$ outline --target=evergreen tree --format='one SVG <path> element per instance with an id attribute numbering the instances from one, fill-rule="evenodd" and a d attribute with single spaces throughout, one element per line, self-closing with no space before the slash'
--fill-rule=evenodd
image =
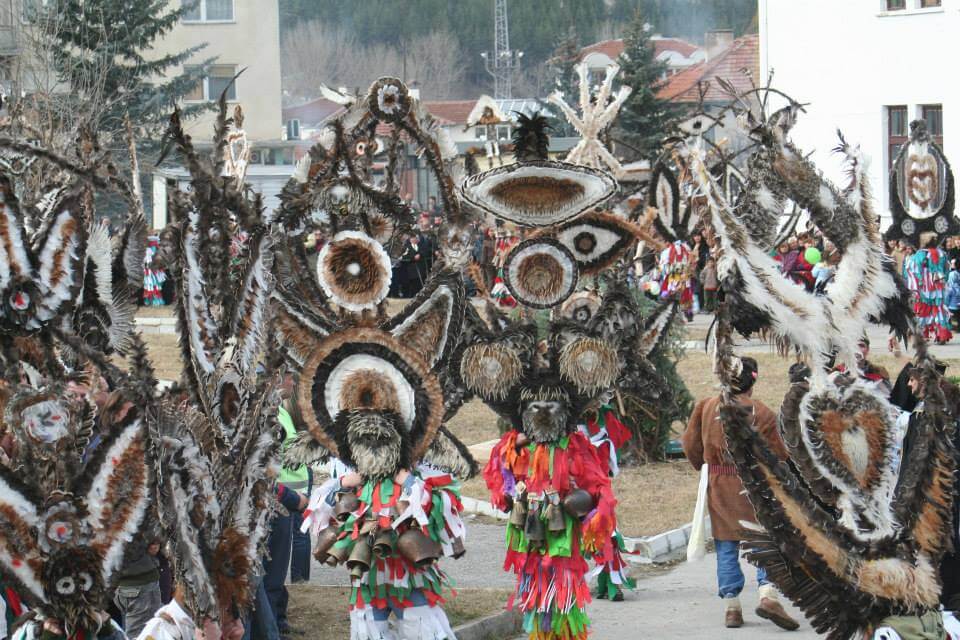
<path id="1" fill-rule="evenodd" d="M 684 112 L 683 107 L 658 97 L 657 93 L 662 85 L 667 69 L 667 63 L 656 60 L 654 45 L 651 39 L 651 28 L 638 9 L 624 34 L 624 51 L 619 60 L 622 70 L 618 80 L 632 88 L 632 93 L 621 109 L 613 138 L 619 143 L 621 155 L 631 160 L 654 160 L 660 151 L 662 139 L 669 133 Z"/>
<path id="2" fill-rule="evenodd" d="M 575 28 L 571 25 L 564 36 L 558 41 L 552 56 L 547 61 L 550 75 L 552 79 L 552 86 L 548 87 L 547 93 L 560 92 L 568 103 L 575 108 L 579 93 L 579 84 L 577 75 L 574 69 L 580 52 L 580 42 Z M 541 99 L 542 111 L 552 114 L 548 120 L 555 136 L 571 136 L 577 134 L 558 108 Z"/>
<path id="3" fill-rule="evenodd" d="M 38 9 L 30 18 L 35 23 L 40 45 L 48 48 L 57 79 L 70 92 L 57 91 L 52 96 L 62 103 L 57 110 L 61 117 L 72 116 L 72 123 L 88 127 L 99 134 L 102 143 L 114 148 L 123 148 L 124 117 L 128 115 L 137 128 L 139 137 L 153 138 L 164 129 L 174 105 L 197 86 L 210 60 L 178 76 L 166 77 L 170 70 L 180 66 L 203 47 L 199 46 L 175 53 L 158 56 L 150 55 L 154 44 L 172 30 L 191 6 L 189 1 L 174 10 L 169 0 L 60 0 Z M 187 109 L 187 116 L 207 107 L 194 105 Z M 71 122 L 59 122 L 60 126 L 70 127 Z"/>

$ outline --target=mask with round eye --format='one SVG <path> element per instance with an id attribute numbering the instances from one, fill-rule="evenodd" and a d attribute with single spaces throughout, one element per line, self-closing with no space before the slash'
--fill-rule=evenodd
<path id="1" fill-rule="evenodd" d="M 581 275 L 595 274 L 616 262 L 639 237 L 645 237 L 645 233 L 638 226 L 623 218 L 609 213 L 596 212 L 584 215 L 560 227 L 556 233 L 557 240 L 572 253 L 577 263 L 578 269 Z"/>
<path id="2" fill-rule="evenodd" d="M 54 585 L 57 593 L 61 596 L 72 596 L 76 590 L 76 582 L 73 577 L 66 576 L 59 579 Z"/>

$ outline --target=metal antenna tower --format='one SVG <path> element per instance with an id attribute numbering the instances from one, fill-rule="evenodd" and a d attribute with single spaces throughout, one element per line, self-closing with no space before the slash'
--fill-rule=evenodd
<path id="1" fill-rule="evenodd" d="M 507 0 L 494 0 L 494 23 L 495 29 L 494 50 L 492 60 L 488 52 L 481 53 L 487 71 L 494 79 L 494 99 L 507 99 L 512 98 L 512 77 L 515 69 L 519 67 L 520 60 L 523 56 L 523 51 L 514 51 L 510 49 L 507 4 Z"/>

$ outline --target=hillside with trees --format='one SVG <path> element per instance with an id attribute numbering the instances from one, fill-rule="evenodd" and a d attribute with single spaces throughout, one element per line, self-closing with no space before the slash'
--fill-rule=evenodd
<path id="1" fill-rule="evenodd" d="M 492 79 L 485 70 L 480 52 L 493 50 L 493 0 L 366 0 L 357 3 L 338 0 L 280 0 L 282 53 L 284 68 L 284 90 L 289 103 L 317 96 L 319 81 L 332 86 L 363 87 L 385 72 L 420 83 L 423 97 L 430 99 L 452 99 L 470 97 L 492 90 Z M 706 30 L 729 27 L 738 35 L 756 30 L 756 0 L 508 0 L 511 48 L 525 52 L 521 68 L 514 81 L 514 95 L 525 97 L 544 96 L 555 87 L 556 66 L 550 63 L 560 40 L 574 37 L 581 45 L 622 36 L 638 8 L 656 34 L 680 37 L 699 44 Z"/>

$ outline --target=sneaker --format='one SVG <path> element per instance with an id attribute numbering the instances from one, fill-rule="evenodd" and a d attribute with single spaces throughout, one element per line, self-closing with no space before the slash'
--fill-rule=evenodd
<path id="1" fill-rule="evenodd" d="M 771 598 L 763 597 L 755 612 L 759 617 L 769 620 L 779 627 L 786 630 L 792 631 L 799 628 L 799 623 L 789 616 L 783 608 L 780 602 Z"/>
<path id="2" fill-rule="evenodd" d="M 600 600 L 607 599 L 608 597 L 607 591 L 605 587 L 598 587 L 596 595 L 596 599 Z"/>
<path id="3" fill-rule="evenodd" d="M 622 602 L 624 599 L 624 595 L 622 590 L 620 586 L 615 586 L 615 593 L 611 600 L 614 602 Z"/>
<path id="4" fill-rule="evenodd" d="M 741 609 L 735 608 L 728 608 L 725 613 L 725 627 L 730 628 L 739 628 L 743 626 L 743 618 Z"/>

